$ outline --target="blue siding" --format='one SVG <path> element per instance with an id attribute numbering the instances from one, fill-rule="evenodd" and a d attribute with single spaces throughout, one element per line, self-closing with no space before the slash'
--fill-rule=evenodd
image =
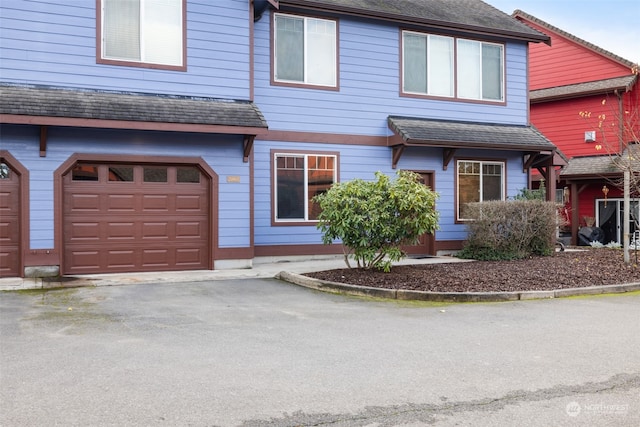
<path id="1" fill-rule="evenodd" d="M 234 99 L 249 99 L 249 3 L 245 0 L 226 0 L 223 7 L 217 2 L 189 0 L 187 6 L 187 72 L 181 72 L 122 66 L 96 64 L 96 2 L 89 0 L 64 2 L 55 0 L 45 1 L 10 0 L 0 3 L 0 73 L 3 81 L 61 86 L 216 97 Z"/>
<path id="2" fill-rule="evenodd" d="M 237 136 L 230 136 L 152 132 L 135 132 L 99 129 L 49 128 L 48 134 L 47 155 L 43 158 L 39 157 L 39 131 L 37 127 L 4 125 L 0 129 L 2 136 L 1 148 L 7 150 L 30 171 L 30 224 L 31 234 L 30 249 L 48 249 L 54 247 L 54 185 L 53 181 L 54 171 L 74 153 L 88 153 L 184 157 L 201 157 L 218 174 L 219 184 L 217 189 L 219 200 L 219 227 L 218 232 L 219 246 L 223 248 L 248 247 L 250 243 L 249 164 L 242 161 L 242 138 Z M 226 178 L 230 176 L 240 177 L 240 183 L 228 183 Z"/>
<path id="3" fill-rule="evenodd" d="M 340 66 L 340 91 L 334 91 L 276 86 L 270 86 L 269 19 L 265 17 L 256 24 L 255 61 L 255 99 L 266 117 L 271 129 L 312 132 L 325 132 L 364 135 L 389 135 L 385 120 L 390 114 L 441 119 L 527 125 L 528 116 L 526 66 L 527 47 L 525 43 L 508 43 L 506 47 L 506 105 L 495 105 L 444 100 L 408 98 L 399 96 L 400 87 L 399 66 L 399 30 L 398 26 L 384 25 L 374 26 L 365 22 L 345 18 L 340 20 L 339 30 Z"/>
<path id="4" fill-rule="evenodd" d="M 270 149 L 286 151 L 301 149 L 320 152 L 335 151 L 340 153 L 339 173 L 341 182 L 359 178 L 373 181 L 376 170 L 395 177 L 396 171 L 391 168 L 391 149 L 386 147 L 367 147 L 352 145 L 311 144 L 257 141 L 255 147 L 255 241 L 255 245 L 304 244 L 321 243 L 321 234 L 313 224 L 306 226 L 271 226 L 272 211 L 271 188 L 273 178 L 270 160 Z M 440 241 L 455 240 L 464 240 L 466 236 L 465 224 L 455 224 L 455 196 L 454 187 L 455 163 L 451 162 L 447 171 L 442 171 L 442 148 L 419 148 L 413 147 L 406 150 L 402 157 L 397 169 L 422 170 L 433 170 L 435 174 L 435 188 L 440 195 L 436 207 L 440 214 L 440 229 L 436 233 L 436 239 Z M 456 158 L 481 158 L 506 160 L 507 197 L 513 197 L 523 188 L 527 187 L 528 175 L 522 172 L 522 154 L 518 152 L 478 150 L 457 150 Z"/>

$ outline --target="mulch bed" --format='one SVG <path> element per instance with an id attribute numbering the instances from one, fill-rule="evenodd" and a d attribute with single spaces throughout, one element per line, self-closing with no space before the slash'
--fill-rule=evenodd
<path id="1" fill-rule="evenodd" d="M 379 288 L 413 290 L 440 292 L 503 292 L 537 290 L 550 290 L 640 282 L 640 269 L 636 263 L 635 251 L 631 251 L 631 264 L 625 264 L 622 250 L 601 248 L 597 249 L 581 248 L 585 250 L 559 252 L 547 257 L 533 257 L 521 260 L 505 261 L 476 261 L 460 263 L 429 264 L 394 266 L 388 274 L 377 270 L 347 269 L 338 269 L 304 274 L 309 277 L 340 283 Z"/>

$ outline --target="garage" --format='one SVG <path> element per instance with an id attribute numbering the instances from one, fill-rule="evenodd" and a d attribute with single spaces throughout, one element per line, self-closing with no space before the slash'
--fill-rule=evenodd
<path id="1" fill-rule="evenodd" d="M 20 212 L 21 203 L 20 198 L 20 174 L 11 168 L 4 158 L 0 157 L 0 277 L 15 277 L 20 276 L 20 239 L 21 235 Z"/>
<path id="2" fill-rule="evenodd" d="M 63 274 L 70 275 L 78 274 L 211 269 L 211 179 L 198 165 L 136 164 L 81 161 L 75 163 L 62 178 L 63 184 Z"/>

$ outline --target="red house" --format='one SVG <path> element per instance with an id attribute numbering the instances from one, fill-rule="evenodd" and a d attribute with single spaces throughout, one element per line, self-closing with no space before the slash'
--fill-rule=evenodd
<path id="1" fill-rule="evenodd" d="M 558 174 L 556 200 L 564 202 L 563 212 L 568 222 L 567 231 L 571 232 L 571 244 L 587 244 L 595 239 L 603 243 L 623 241 L 623 224 L 622 173 L 616 159 L 627 158 L 630 152 L 636 152 L 628 145 L 637 143 L 640 132 L 640 94 L 637 65 L 545 22 L 520 10 L 515 10 L 513 16 L 533 28 L 550 36 L 550 44 L 531 44 L 529 50 L 530 119 L 533 125 L 555 144 L 569 161 Z M 632 192 L 631 231 L 638 229 L 636 222 L 640 217 L 638 195 Z M 532 185 L 537 187 L 540 177 L 532 176 Z"/>

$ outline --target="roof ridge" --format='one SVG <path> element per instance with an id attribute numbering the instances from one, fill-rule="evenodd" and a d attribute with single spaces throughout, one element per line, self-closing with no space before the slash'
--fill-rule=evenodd
<path id="1" fill-rule="evenodd" d="M 631 69 L 637 64 L 596 45 L 557 27 L 520 9 L 516 9 L 511 15 L 515 18 L 521 17 L 531 21 L 559 34 L 560 35 L 586 47 L 606 57 L 630 68 Z"/>

